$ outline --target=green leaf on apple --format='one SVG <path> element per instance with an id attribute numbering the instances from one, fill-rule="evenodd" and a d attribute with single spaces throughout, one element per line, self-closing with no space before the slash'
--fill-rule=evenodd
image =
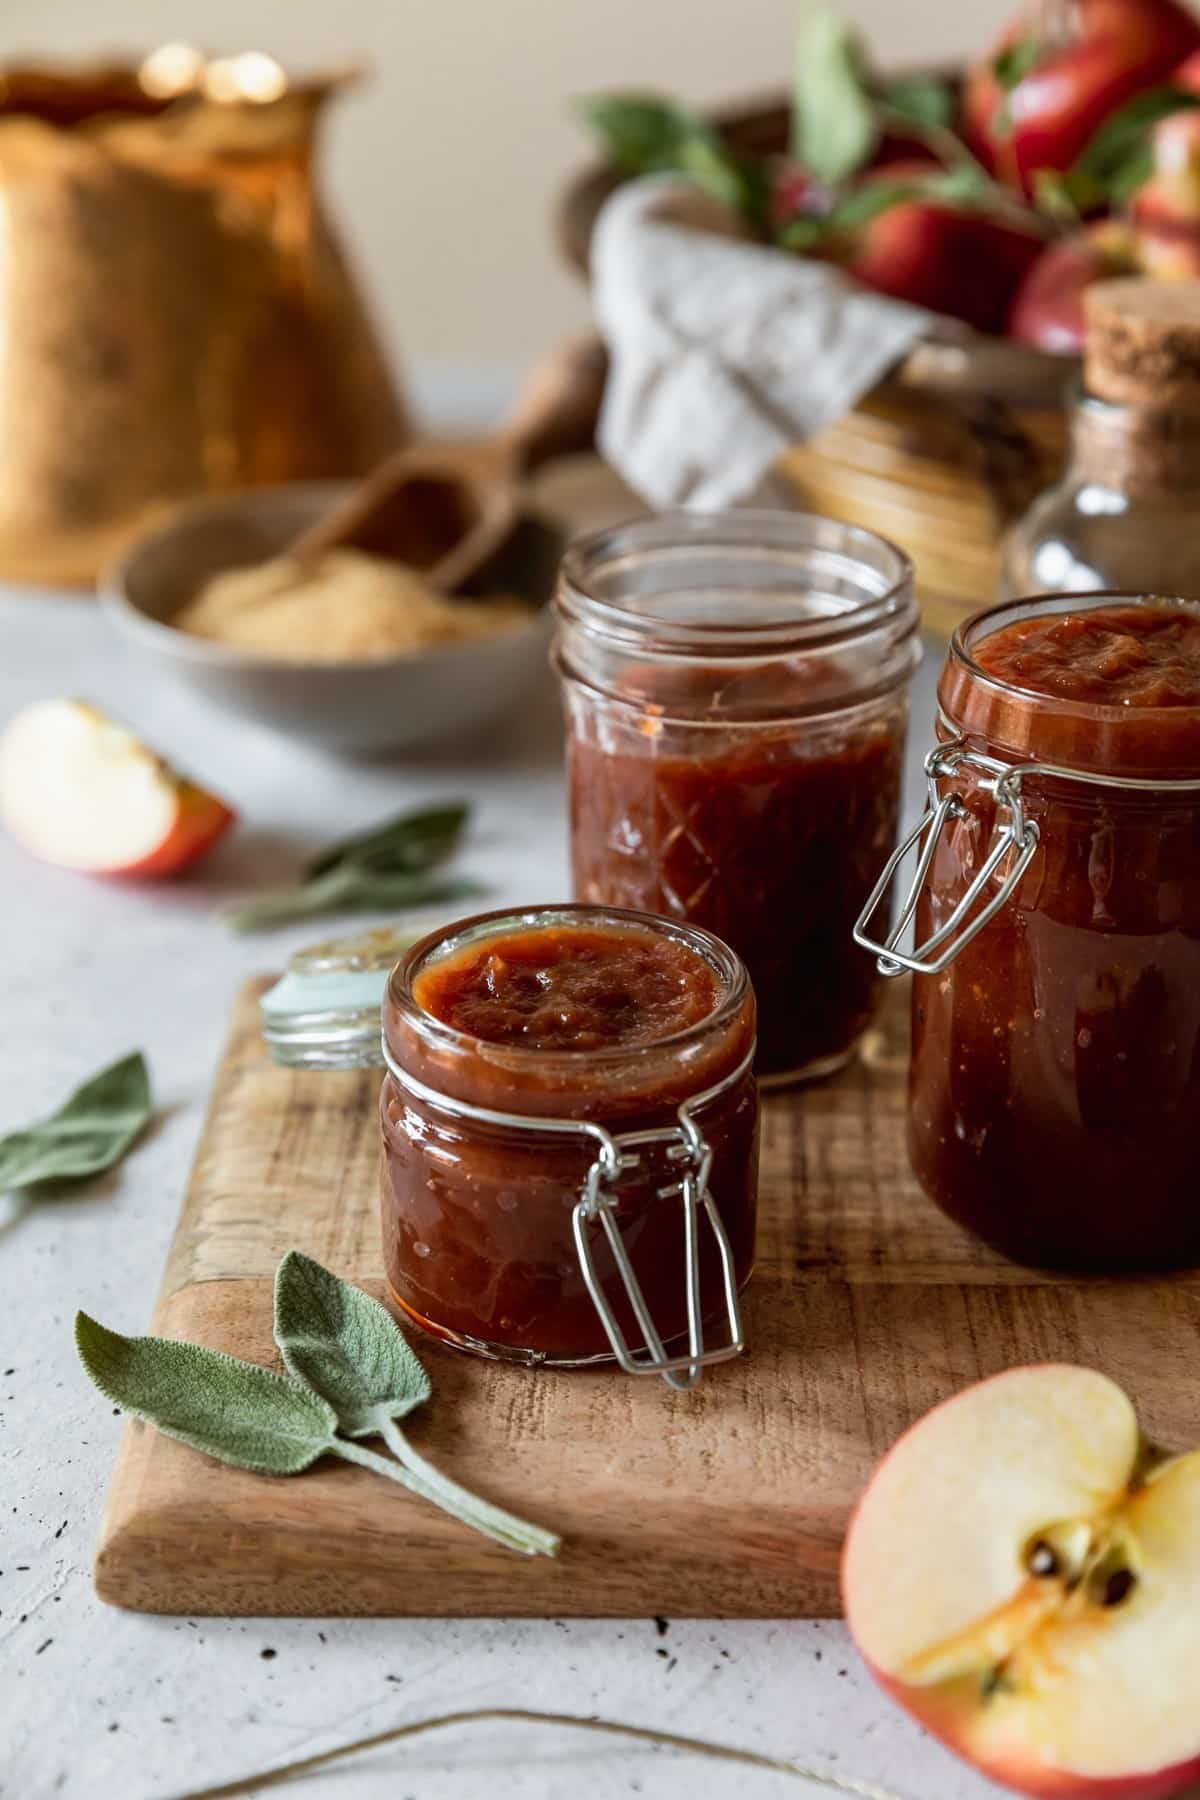
<path id="1" fill-rule="evenodd" d="M 821 9 L 808 20 L 798 39 L 793 90 L 791 152 L 795 159 L 821 183 L 837 184 L 866 166 L 880 138 L 877 110 L 868 85 L 866 59 L 861 40 L 854 28 L 831 11 Z"/>
<path id="2" fill-rule="evenodd" d="M 992 124 L 993 132 L 1000 137 L 1009 137 L 1013 128 L 1013 120 L 1009 97 L 1015 88 L 1038 66 L 1043 54 L 1042 40 L 1033 33 L 1015 40 L 994 57 L 991 66 L 993 75 L 1003 92 L 1003 97 Z"/>
<path id="3" fill-rule="evenodd" d="M 951 208 L 984 204 L 990 197 L 992 185 L 984 172 L 967 164 L 954 169 L 889 181 L 882 179 L 864 182 L 843 195 L 826 213 L 792 220 L 780 231 L 778 240 L 784 248 L 799 251 L 815 248 L 827 240 L 852 234 L 897 205 L 920 202 Z"/>
<path id="4" fill-rule="evenodd" d="M 1010 92 L 1036 68 L 1043 55 L 1043 42 L 1037 35 L 1032 33 L 1018 38 L 996 54 L 992 61 L 992 71 L 998 83 L 1006 92 Z"/>
<path id="5" fill-rule="evenodd" d="M 1124 205 L 1153 173 L 1152 130 L 1161 120 L 1177 112 L 1200 108 L 1200 94 L 1168 85 L 1144 91 L 1116 111 L 1099 128 L 1064 179 L 1066 190 L 1077 210 L 1083 212 Z"/>
<path id="6" fill-rule="evenodd" d="M 602 139 L 615 166 L 626 174 L 677 172 L 687 176 L 725 206 L 760 224 L 765 214 L 767 188 L 765 170 L 729 149 L 716 129 L 689 107 L 663 96 L 650 93 L 625 92 L 587 96 L 578 103 L 583 121 Z"/>
<path id="7" fill-rule="evenodd" d="M 931 76 L 915 76 L 899 79 L 889 84 L 884 95 L 884 104 L 890 112 L 920 128 L 942 131 L 951 128 L 954 117 L 954 97 L 948 83 Z"/>

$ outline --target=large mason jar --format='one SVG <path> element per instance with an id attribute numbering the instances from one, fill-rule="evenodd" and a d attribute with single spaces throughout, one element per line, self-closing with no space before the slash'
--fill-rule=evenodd
<path id="1" fill-rule="evenodd" d="M 638 908 L 703 927 L 733 946 L 749 970 L 759 1003 L 759 1077 L 773 1082 L 828 1074 L 848 1061 L 872 1019 L 878 994 L 873 960 L 851 941 L 851 927 L 894 842 L 907 716 L 907 683 L 919 658 L 918 619 L 908 558 L 884 539 L 858 528 L 798 513 L 741 510 L 714 514 L 675 512 L 614 527 L 576 542 L 565 557 L 559 589 L 557 658 L 565 690 L 575 896 L 584 903 Z"/>

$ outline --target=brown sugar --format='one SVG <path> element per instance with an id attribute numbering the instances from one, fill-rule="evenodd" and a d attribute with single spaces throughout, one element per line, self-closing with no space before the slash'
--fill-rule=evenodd
<path id="1" fill-rule="evenodd" d="M 310 565 L 284 557 L 219 573 L 175 616 L 174 625 L 187 632 L 265 658 L 307 662 L 337 662 L 386 658 L 494 636 L 529 626 L 535 610 L 522 599 L 501 595 L 477 599 L 452 598 L 433 588 L 425 578 L 406 566 L 352 549 L 330 551 Z"/>

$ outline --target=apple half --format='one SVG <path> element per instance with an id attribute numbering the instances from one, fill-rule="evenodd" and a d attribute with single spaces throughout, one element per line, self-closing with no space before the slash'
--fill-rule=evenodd
<path id="1" fill-rule="evenodd" d="M 105 875 L 162 876 L 178 873 L 206 853 L 234 820 L 234 813 L 220 799 L 183 777 L 127 728 L 87 701 L 58 697 L 30 705 L 12 718 L 0 738 L 0 815 L 15 838 L 36 857 L 62 867 Z"/>
<path id="2" fill-rule="evenodd" d="M 844 1611 L 851 1634 L 873 1672 L 891 1694 L 946 1744 L 991 1778 L 1030 1796 L 1097 1796 L 1099 1800 L 1156 1800 L 1200 1777 L 1200 1452 L 1158 1459 L 1143 1444 L 1133 1406 L 1115 1382 L 1088 1368 L 1050 1364 L 1014 1369 L 972 1387 L 928 1413 L 899 1440 L 872 1477 L 850 1525 L 842 1566 Z"/>

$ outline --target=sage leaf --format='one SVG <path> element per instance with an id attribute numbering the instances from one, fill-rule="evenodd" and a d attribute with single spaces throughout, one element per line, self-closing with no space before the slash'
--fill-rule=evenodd
<path id="1" fill-rule="evenodd" d="M 353 1438 L 379 1434 L 386 1419 L 401 1417 L 430 1398 L 432 1389 L 426 1372 L 384 1306 L 362 1290 L 337 1278 L 312 1259 L 293 1249 L 278 1264 L 274 1295 L 274 1336 L 288 1370 L 319 1394 L 336 1410 L 339 1429 Z"/>
<path id="2" fill-rule="evenodd" d="M 286 1475 L 302 1472 L 334 1447 L 335 1411 L 322 1397 L 299 1381 L 224 1353 L 193 1344 L 152 1337 L 127 1337 L 105 1327 L 84 1312 L 77 1313 L 74 1337 L 83 1366 L 101 1392 L 124 1411 L 157 1427 L 167 1435 L 220 1460 L 259 1473 Z"/>
<path id="3" fill-rule="evenodd" d="M 478 884 L 431 873 L 458 849 L 471 809 L 459 801 L 407 811 L 367 831 L 329 845 L 308 863 L 298 884 L 268 893 L 225 912 L 224 918 L 235 931 L 246 932 L 332 912 L 385 911 L 443 903 L 479 893 Z"/>
<path id="4" fill-rule="evenodd" d="M 866 166 L 878 142 L 879 128 L 875 103 L 869 89 L 865 58 L 858 32 L 834 12 L 823 9 L 813 14 L 800 33 L 797 45 L 792 105 L 791 153 L 803 168 L 821 182 L 832 186 Z"/>
<path id="5" fill-rule="evenodd" d="M 289 1372 L 306 1383 L 335 1410 L 339 1428 L 351 1439 L 381 1434 L 397 1463 L 338 1440 L 335 1453 L 397 1479 L 466 1524 L 510 1548 L 526 1554 L 556 1555 L 559 1537 L 477 1497 L 441 1473 L 410 1444 L 395 1422 L 431 1396 L 431 1385 L 423 1367 L 385 1306 L 297 1251 L 291 1251 L 278 1264 L 275 1286 L 275 1338 Z"/>
<path id="6" fill-rule="evenodd" d="M 341 864 L 320 877 L 291 888 L 270 893 L 225 913 L 226 922 L 237 932 L 250 932 L 329 913 L 368 911 L 393 912 L 399 910 L 440 904 L 476 895 L 482 891 L 480 884 L 468 879 L 435 879 L 419 873 L 386 875 Z"/>
<path id="7" fill-rule="evenodd" d="M 391 874 L 429 869 L 447 858 L 459 847 L 471 810 L 465 802 L 453 802 L 438 806 L 409 810 L 365 832 L 337 841 L 317 854 L 304 869 L 308 880 L 323 874 L 337 866 L 348 864 Z"/>
<path id="8" fill-rule="evenodd" d="M 113 1167 L 133 1145 L 153 1114 L 148 1068 L 143 1054 L 136 1052 L 113 1063 L 74 1091 L 55 1114 L 0 1138 L 0 1193 L 50 1183 L 85 1180 Z"/>

